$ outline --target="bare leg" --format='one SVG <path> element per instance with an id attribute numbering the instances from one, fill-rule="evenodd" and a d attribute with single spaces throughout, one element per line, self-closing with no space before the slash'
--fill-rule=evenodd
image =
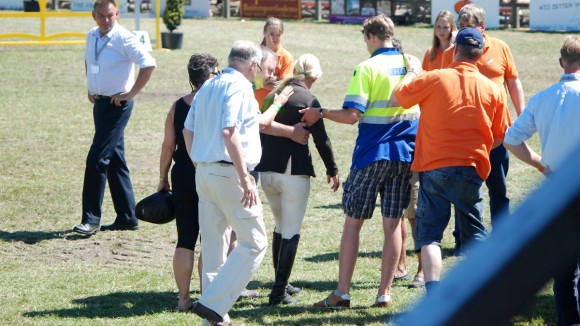
<path id="1" fill-rule="evenodd" d="M 184 248 L 176 248 L 174 253 L 173 264 L 174 275 L 179 294 L 178 310 L 182 311 L 186 311 L 191 307 L 190 286 L 194 261 L 194 251 Z"/>
<path id="2" fill-rule="evenodd" d="M 382 254 L 381 273 L 381 280 L 378 295 L 390 295 L 390 291 L 393 280 L 400 256 L 402 244 L 402 239 L 400 227 L 401 223 L 401 218 L 383 218 L 383 223 L 384 241 Z"/>
<path id="3" fill-rule="evenodd" d="M 432 245 L 426 245 L 422 247 L 421 252 L 422 255 L 421 258 L 423 265 L 425 277 L 425 282 L 435 281 L 439 281 L 441 276 L 442 267 L 442 263 L 441 248 L 437 245 L 430 244 Z"/>
<path id="4" fill-rule="evenodd" d="M 406 259 L 406 248 L 407 230 L 407 226 L 405 222 L 405 217 L 401 218 L 401 243 L 402 243 L 399 261 L 395 272 L 395 277 L 401 277 L 407 275 L 408 271 L 407 272 Z"/>
<path id="5" fill-rule="evenodd" d="M 347 216 L 344 224 L 339 253 L 339 277 L 337 289 L 340 293 L 345 294 L 349 293 L 352 280 L 352 277 L 357 259 L 359 248 L 359 234 L 364 222 L 364 219 L 354 219 Z"/>

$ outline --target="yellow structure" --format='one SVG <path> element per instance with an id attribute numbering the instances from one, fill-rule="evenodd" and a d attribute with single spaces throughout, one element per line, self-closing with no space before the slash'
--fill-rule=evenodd
<path id="1" fill-rule="evenodd" d="M 0 34 L 0 46 L 36 45 L 52 45 L 75 44 L 85 44 L 86 32 L 64 32 L 46 35 L 46 22 L 47 18 L 85 17 L 92 17 L 91 12 L 46 12 L 46 0 L 38 0 L 40 9 L 40 12 L 6 12 L 0 11 L 0 18 L 40 18 L 40 35 L 24 33 L 6 33 Z M 160 49 L 160 0 L 156 0 L 155 12 L 156 18 L 156 49 Z M 17 38 L 30 39 L 27 41 L 2 41 L 5 39 L 13 39 Z M 78 38 L 78 40 L 57 40 L 63 38 Z"/>

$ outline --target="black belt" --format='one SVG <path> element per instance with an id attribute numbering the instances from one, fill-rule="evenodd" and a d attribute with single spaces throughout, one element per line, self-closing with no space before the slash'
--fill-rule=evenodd
<path id="1" fill-rule="evenodd" d="M 112 97 L 110 96 L 106 96 L 95 94 L 94 93 L 93 98 L 96 100 L 105 100 L 110 101 Z"/>
<path id="2" fill-rule="evenodd" d="M 225 161 L 226 160 L 221 160 L 215 163 L 219 163 L 222 164 L 234 165 L 233 162 Z"/>

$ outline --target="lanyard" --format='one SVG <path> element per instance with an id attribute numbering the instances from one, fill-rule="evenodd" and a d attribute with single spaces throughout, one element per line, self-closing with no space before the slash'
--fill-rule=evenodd
<path id="1" fill-rule="evenodd" d="M 98 62 L 98 58 L 102 51 L 106 48 L 109 38 L 108 36 L 104 36 L 103 39 L 104 42 L 103 43 L 99 49 L 98 44 L 99 38 L 97 35 L 95 43 L 95 61 Z"/>

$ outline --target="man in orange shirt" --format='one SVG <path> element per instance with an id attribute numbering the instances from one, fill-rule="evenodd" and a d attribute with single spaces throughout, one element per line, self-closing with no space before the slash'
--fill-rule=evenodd
<path id="1" fill-rule="evenodd" d="M 467 27 L 475 28 L 482 32 L 485 42 L 483 54 L 476 64 L 480 72 L 498 85 L 507 105 L 507 99 L 506 86 L 518 117 L 524 109 L 525 105 L 524 93 L 510 49 L 506 43 L 498 39 L 491 37 L 485 33 L 485 11 L 480 7 L 474 4 L 470 4 L 463 7 L 460 11 L 458 17 L 460 28 Z M 509 155 L 504 146 L 500 145 L 490 153 L 491 170 L 490 175 L 486 181 L 489 192 L 491 223 L 494 227 L 498 217 L 504 210 L 509 209 L 509 199 L 507 195 L 507 184 L 506 180 L 509 167 Z M 449 48 L 443 53 L 442 66 L 447 67 L 453 60 L 453 49 Z M 461 240 L 457 236 L 458 228 L 456 223 L 455 235 L 457 247 L 460 254 Z M 506 122 L 511 125 L 512 121 L 508 113 Z"/>
<path id="2" fill-rule="evenodd" d="M 486 231 L 483 221 L 483 199 L 482 186 L 490 171 L 489 152 L 501 143 L 505 132 L 508 127 L 505 116 L 509 113 L 497 86 L 477 70 L 476 63 L 483 53 L 484 40 L 480 31 L 473 28 L 464 28 L 458 32 L 454 49 L 454 63 L 448 69 L 434 70 L 417 77 L 414 69 L 410 69 L 404 79 L 397 87 L 390 100 L 392 105 L 399 105 L 408 108 L 419 103 L 421 114 L 416 141 L 416 149 L 412 170 L 419 172 L 420 188 L 416 216 L 415 249 L 420 250 L 427 290 L 429 291 L 440 279 L 442 267 L 441 251 L 440 246 L 444 231 L 450 219 L 450 205 L 453 204 L 461 227 L 461 236 L 464 241 L 482 241 L 486 236 Z"/>

